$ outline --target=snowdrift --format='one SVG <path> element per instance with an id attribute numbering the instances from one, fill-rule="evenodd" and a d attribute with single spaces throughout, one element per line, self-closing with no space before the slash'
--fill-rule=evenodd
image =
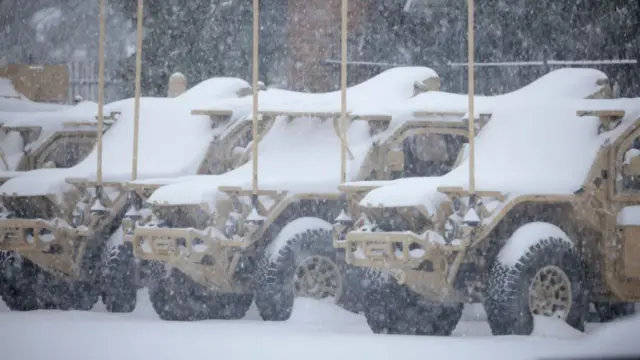
<path id="1" fill-rule="evenodd" d="M 462 324 L 452 337 L 433 337 L 382 335 L 372 335 L 363 317 L 341 311 L 338 307 L 309 299 L 302 299 L 296 302 L 291 320 L 284 322 L 263 322 L 257 319 L 245 319 L 237 321 L 168 322 L 159 320 L 148 304 L 138 307 L 133 314 L 108 314 L 92 312 L 64 311 L 0 312 L 0 336 L 4 359 L 18 359 L 85 360 L 90 353 L 93 360 L 131 359 L 186 359 L 211 357 L 212 352 L 221 359 L 260 360 L 300 360 L 353 359 L 384 360 L 397 357 L 407 360 L 420 360 L 433 358 L 482 360 L 612 358 L 616 356 L 634 358 L 640 351 L 640 344 L 637 340 L 637 330 L 640 326 L 640 316 L 603 325 L 590 334 L 573 334 L 568 331 L 555 338 L 546 333 L 540 336 L 491 336 L 487 329 L 471 336 L 467 334 L 475 322 Z M 27 332 L 37 345 L 25 344 L 24 336 Z M 163 339 L 150 345 L 149 339 Z M 247 339 L 251 339 L 251 345 L 247 347 Z M 98 338 L 94 334 L 106 334 Z M 147 297 L 139 297 L 144 302 Z"/>
<path id="2" fill-rule="evenodd" d="M 640 314 L 628 317 L 606 324 L 584 339 L 584 347 L 579 351 L 585 355 L 591 357 L 600 356 L 605 357 L 622 356 L 633 356 L 637 357 L 640 353 L 640 342 L 638 342 L 637 332 L 640 327 Z"/>

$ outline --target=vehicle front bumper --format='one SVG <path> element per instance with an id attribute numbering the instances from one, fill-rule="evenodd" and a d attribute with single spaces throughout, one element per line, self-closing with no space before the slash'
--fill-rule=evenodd
<path id="1" fill-rule="evenodd" d="M 222 234 L 214 229 L 204 230 L 189 228 L 137 227 L 131 236 L 124 237 L 126 241 L 132 241 L 134 256 L 139 259 L 164 263 L 176 268 L 199 283 L 221 292 L 235 292 L 244 290 L 234 283 L 232 279 L 239 262 L 241 261 L 242 251 L 252 244 L 238 237 L 232 240 L 227 238 Z"/>
<path id="2" fill-rule="evenodd" d="M 436 241 L 441 237 L 434 233 L 417 234 L 409 231 L 405 232 L 375 232 L 351 231 L 344 236 L 344 240 L 339 240 L 334 231 L 334 247 L 345 250 L 345 261 L 352 266 L 385 270 L 401 284 L 407 285 L 413 290 L 434 301 L 454 301 L 461 296 L 454 288 L 453 284 L 467 247 L 459 244 L 441 244 Z"/>

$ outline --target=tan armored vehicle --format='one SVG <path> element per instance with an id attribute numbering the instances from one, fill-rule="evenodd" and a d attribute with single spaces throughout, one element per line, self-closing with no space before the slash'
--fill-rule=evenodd
<path id="1" fill-rule="evenodd" d="M 138 285 L 138 269 L 131 254 L 131 248 L 124 246 L 121 229 L 121 219 L 159 184 L 148 184 L 133 191 L 123 186 L 132 177 L 133 98 L 105 105 L 105 113 L 120 111 L 120 118 L 103 137 L 102 146 L 94 149 L 84 161 L 68 169 L 41 169 L 24 174 L 3 184 L 0 188 L 5 209 L 0 225 L 0 249 L 15 252 L 19 261 L 5 263 L 6 284 L 10 291 L 3 291 L 2 296 L 11 309 L 32 309 L 43 307 L 90 309 L 101 296 L 109 311 L 120 312 L 133 311 Z M 244 119 L 250 108 L 243 105 L 249 86 L 244 80 L 229 78 L 213 78 L 174 98 L 141 98 L 140 109 L 137 179 L 172 177 L 198 173 L 209 174 L 226 170 L 231 164 L 231 149 L 247 145 L 252 127 L 237 119 Z M 198 104 L 225 104 L 218 112 L 201 115 L 196 109 Z M 98 183 L 97 171 L 102 174 Z"/>
<path id="2" fill-rule="evenodd" d="M 42 168 L 66 168 L 76 165 L 88 155 L 96 140 L 97 134 L 97 124 L 95 120 L 95 103 L 82 103 L 75 106 L 56 111 L 7 113 L 0 112 L 0 118 L 4 120 L 0 130 L 0 164 L 5 176 L 17 175 L 21 172 Z M 118 113 L 114 113 L 106 119 L 115 121 Z"/>
<path id="3" fill-rule="evenodd" d="M 345 215 L 334 223 L 334 245 L 345 250 L 348 264 L 373 270 L 370 274 L 377 282 L 365 295 L 365 315 L 373 332 L 430 335 L 449 335 L 458 323 L 464 302 L 483 302 L 493 334 L 530 334 L 538 316 L 558 318 L 579 330 L 583 329 L 590 302 L 594 302 L 598 311 L 609 316 L 630 311 L 625 303 L 640 301 L 640 249 L 635 235 L 640 221 L 640 201 L 635 183 L 640 127 L 640 99 L 588 100 L 533 99 L 526 97 L 492 107 L 492 121 L 475 140 L 474 169 L 470 178 L 469 158 L 445 176 L 409 179 L 373 184 L 364 193 L 362 184 L 345 184 L 342 189 L 359 201 L 351 207 L 351 217 Z"/>
<path id="4" fill-rule="evenodd" d="M 97 125 L 94 119 L 98 104 L 87 102 L 82 102 L 76 105 L 69 105 L 41 102 L 45 101 L 64 101 L 67 95 L 66 66 L 44 66 L 10 65 L 0 69 L 0 169 L 3 173 L 0 177 L 4 180 L 19 174 L 14 172 L 26 171 L 43 167 L 70 167 L 83 160 L 90 151 L 97 136 Z"/>
<path id="5" fill-rule="evenodd" d="M 234 319 L 243 317 L 254 299 L 264 320 L 285 320 L 289 318 L 295 297 L 333 298 L 344 307 L 357 310 L 357 289 L 350 286 L 349 273 L 331 245 L 331 222 L 340 212 L 340 195 L 336 187 L 340 183 L 341 147 L 347 145 L 346 158 L 347 177 L 352 180 L 382 179 L 447 173 L 453 166 L 460 149 L 466 141 L 467 127 L 463 112 L 415 113 L 411 111 L 395 120 L 383 112 L 385 106 L 409 104 L 416 93 L 438 89 L 439 79 L 429 68 L 395 68 L 347 90 L 350 123 L 343 139 L 339 123 L 340 92 L 283 96 L 279 105 L 260 103 L 260 122 L 270 129 L 260 140 L 258 147 L 258 198 L 252 200 L 252 161 L 230 172 L 216 176 L 201 176 L 159 188 L 148 200 L 153 213 L 152 217 L 139 223 L 134 230 L 134 251 L 137 258 L 167 264 L 168 275 L 149 287 L 152 304 L 161 318 L 171 320 L 190 320 L 216 318 Z M 434 140 L 438 149 L 427 149 L 428 156 L 422 153 Z M 368 112 L 374 108 L 382 113 Z M 259 211 L 251 212 L 254 205 Z"/>

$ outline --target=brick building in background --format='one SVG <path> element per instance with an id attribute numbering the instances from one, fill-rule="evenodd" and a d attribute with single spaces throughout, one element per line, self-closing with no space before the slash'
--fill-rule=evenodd
<path id="1" fill-rule="evenodd" d="M 292 90 L 301 91 L 322 92 L 335 90 L 339 88 L 340 80 L 340 67 L 323 64 L 322 60 L 331 59 L 339 60 L 341 56 L 341 0 L 324 0 L 320 1 L 304 0 L 288 0 L 287 13 L 287 55 L 286 68 L 287 87 Z M 362 36 L 362 31 L 371 15 L 371 11 L 376 2 L 369 0 L 349 0 L 348 20 L 349 41 L 348 45 L 350 54 L 357 46 L 358 38 Z M 350 85 L 361 81 L 371 76 L 355 69 L 350 68 L 348 74 L 348 81 Z"/>

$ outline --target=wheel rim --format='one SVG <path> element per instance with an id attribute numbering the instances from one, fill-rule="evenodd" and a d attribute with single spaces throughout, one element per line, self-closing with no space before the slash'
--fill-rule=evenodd
<path id="1" fill-rule="evenodd" d="M 571 310 L 572 302 L 571 283 L 565 272 L 557 266 L 550 265 L 544 267 L 537 272 L 533 279 L 529 288 L 529 307 L 532 314 L 559 318 L 565 321 Z"/>
<path id="2" fill-rule="evenodd" d="M 336 263 L 327 257 L 321 256 L 310 256 L 302 261 L 296 268 L 294 272 L 293 281 L 294 292 L 296 297 L 306 297 L 316 299 L 323 299 L 328 297 L 339 298 L 342 292 L 342 276 Z"/>

